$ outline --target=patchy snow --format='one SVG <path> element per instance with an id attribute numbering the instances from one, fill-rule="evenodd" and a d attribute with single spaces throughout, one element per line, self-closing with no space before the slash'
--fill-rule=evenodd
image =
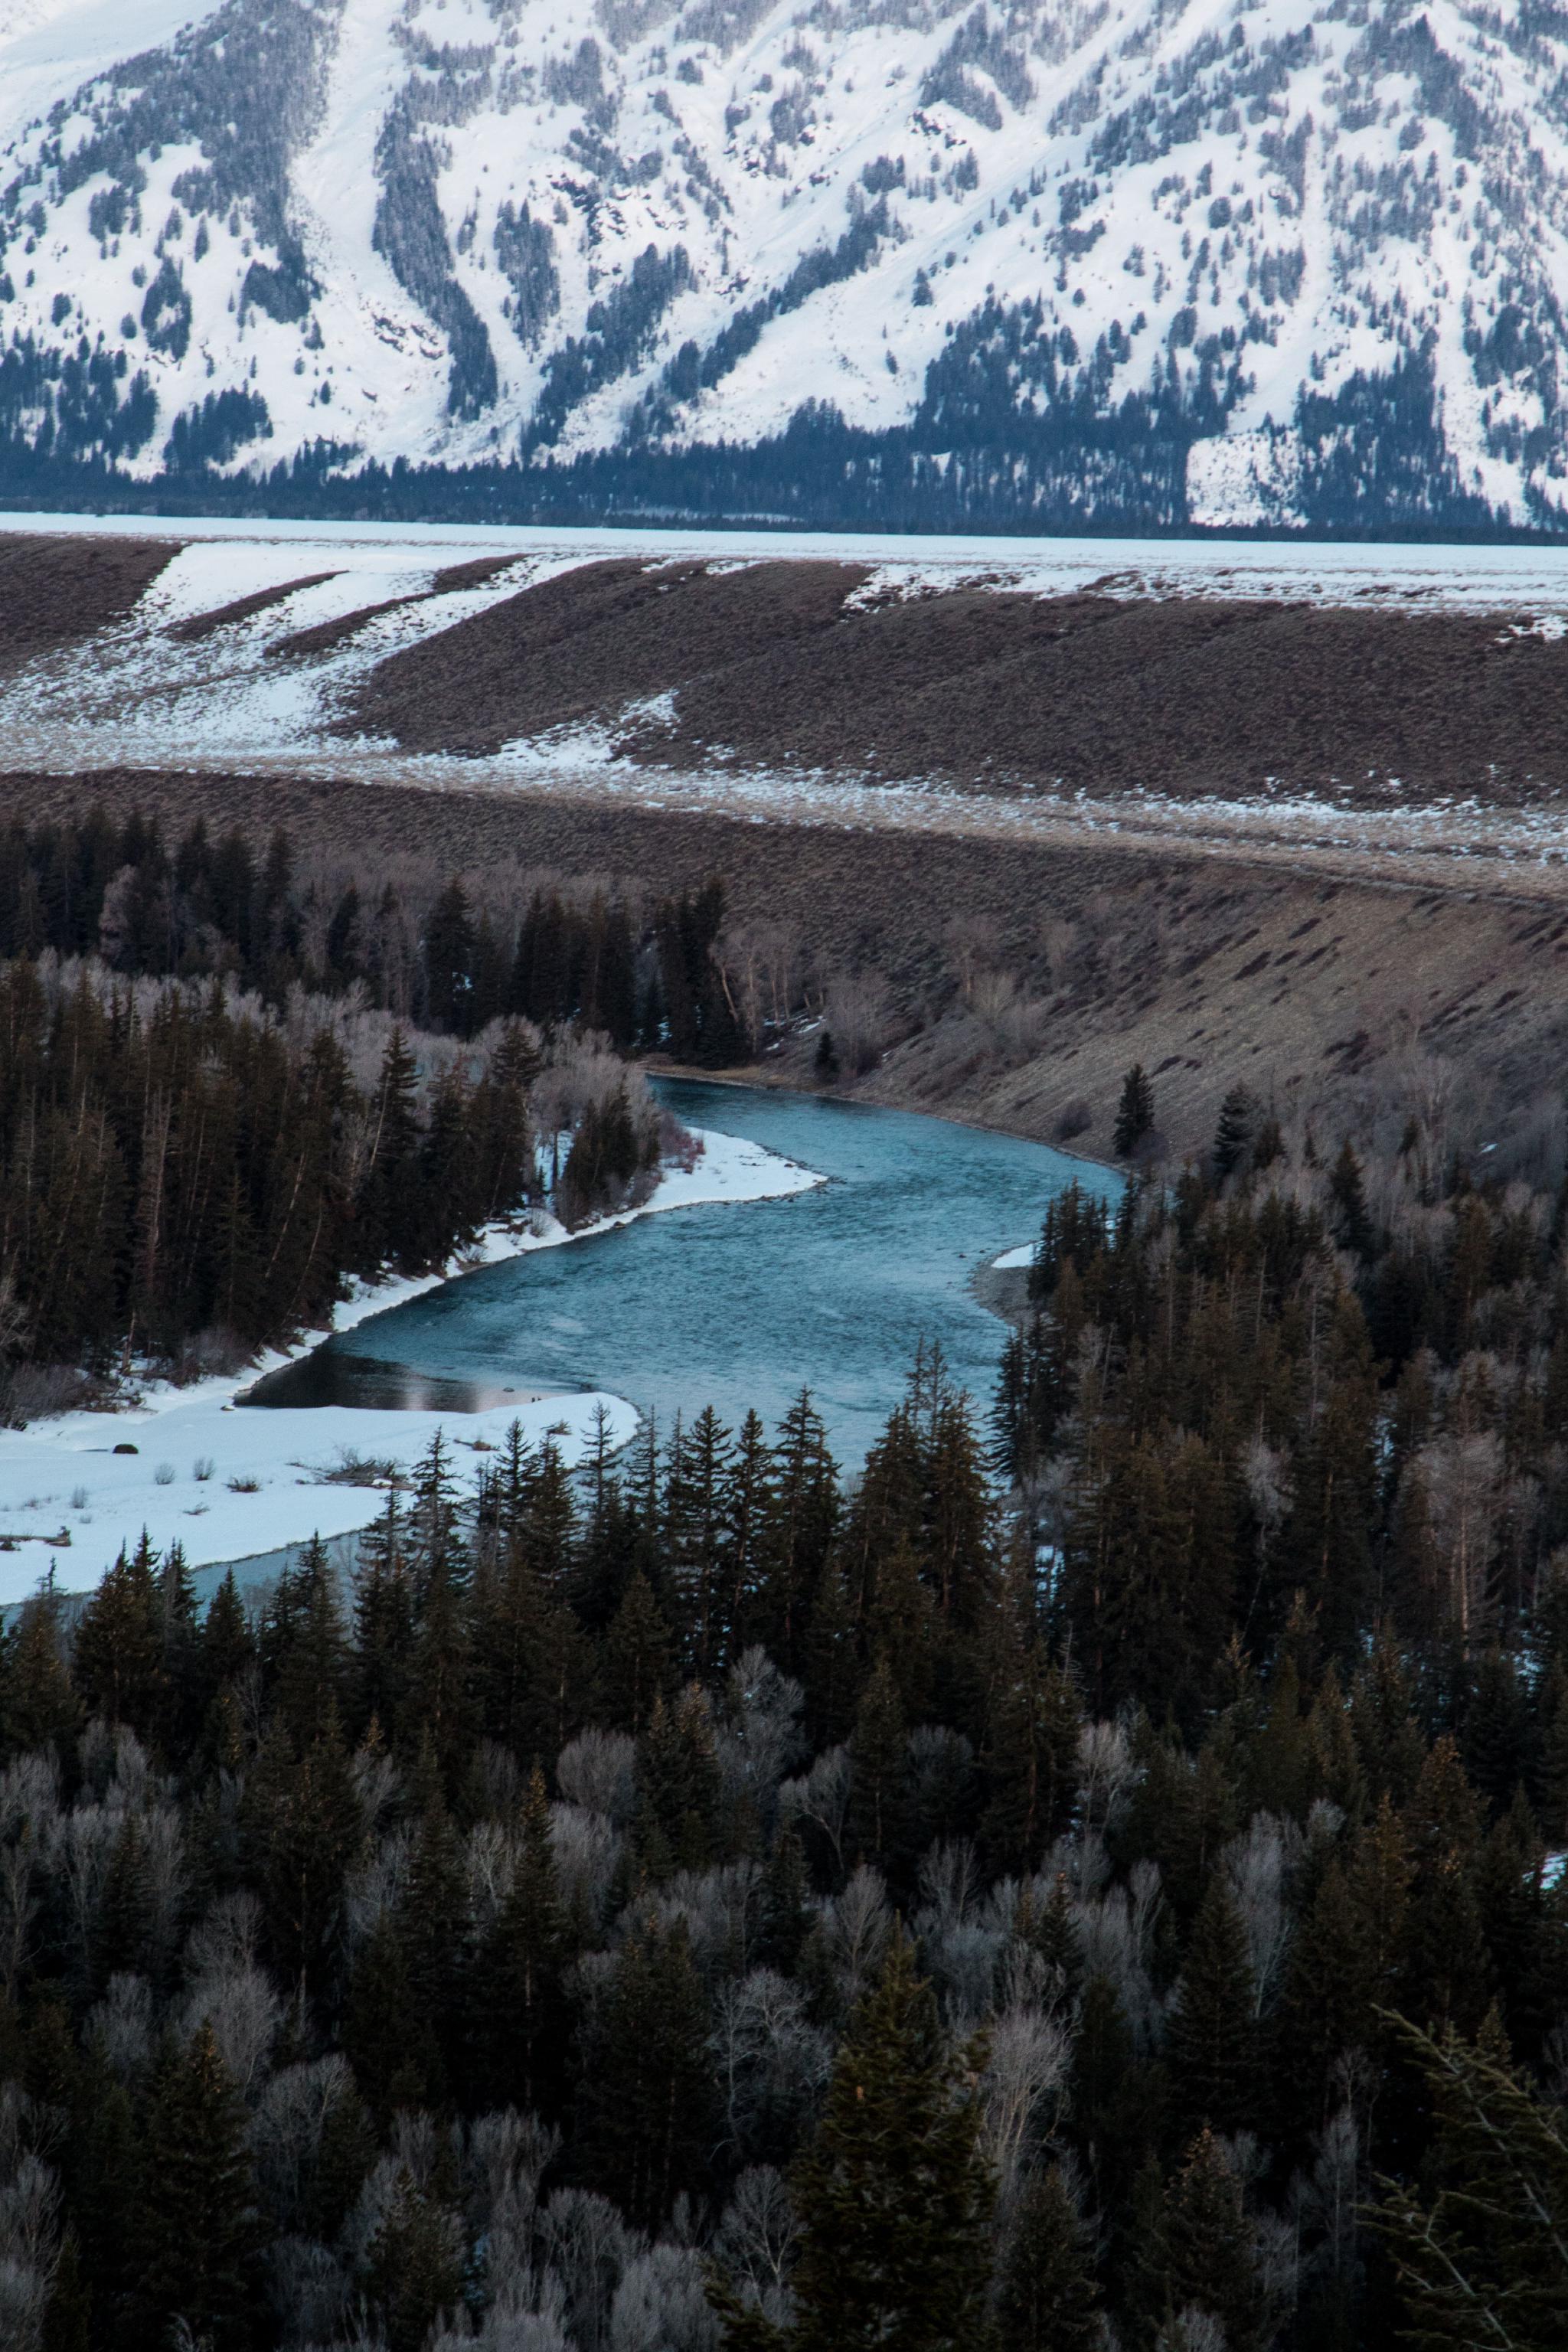
<path id="1" fill-rule="evenodd" d="M 584 1458 L 602 1407 L 617 1447 L 634 1434 L 638 1415 L 626 1400 L 597 1392 L 547 1396 L 527 1391 L 479 1412 L 372 1411 L 346 1407 L 248 1409 L 235 1405 L 237 1393 L 319 1343 L 319 1333 L 249 1366 L 243 1374 L 182 1388 L 158 1382 L 121 1412 L 73 1413 L 0 1434 L 0 1537 L 18 1541 L 16 1551 L 0 1554 L 0 1606 L 23 1600 L 52 1565 L 59 1591 L 88 1591 L 143 1528 L 160 1550 L 178 1539 L 193 1568 L 272 1552 L 318 1533 L 328 1538 L 365 1527 L 382 1506 L 375 1485 L 322 1481 L 348 1463 L 412 1465 L 438 1426 L 446 1430 L 459 1461 L 498 1444 L 514 1420 L 531 1444 L 552 1432 L 569 1465 Z M 690 1170 L 668 1164 L 647 1202 L 572 1232 L 549 1214 L 488 1227 L 475 1251 L 442 1272 L 362 1286 L 334 1311 L 331 1329 L 345 1330 L 474 1267 L 588 1237 L 652 1213 L 717 1202 L 743 1202 L 794 1195 L 826 1180 L 745 1139 L 693 1129 L 701 1149 Z"/>
<path id="2" fill-rule="evenodd" d="M 781 558 L 822 558 L 823 540 L 807 533 L 426 527 L 5 515 L 0 530 L 165 537 L 182 543 L 130 615 L 81 647 L 42 655 L 0 685 L 0 721 L 10 765 L 57 772 L 127 766 L 297 771 L 441 784 L 560 782 L 578 775 L 648 793 L 647 770 L 612 756 L 625 718 L 666 715 L 637 704 L 613 725 L 577 725 L 507 745 L 493 760 L 404 759 L 395 747 L 332 732 L 347 695 L 379 661 L 584 562 L 619 556 L 706 562 L 721 570 Z M 921 538 L 851 533 L 832 541 L 833 555 L 871 572 L 861 600 L 962 586 L 1028 594 L 1279 599 L 1361 608 L 1497 614 L 1507 627 L 1555 638 L 1568 628 L 1568 547 L 1194 542 L 1125 540 Z M 1244 445 L 1202 444 L 1229 472 L 1232 497 L 1248 462 L 1258 499 L 1268 494 L 1265 457 L 1287 448 L 1259 434 Z M 170 633 L 178 625 L 262 591 L 277 597 L 261 611 L 190 641 Z M 322 650 L 281 650 L 301 631 L 384 604 L 392 605 Z M 505 567 L 476 588 L 436 589 L 441 570 L 474 559 L 500 560 Z M 727 774 L 726 793 L 798 795 L 812 781 Z"/>
<path id="3" fill-rule="evenodd" d="M 1520 879 L 1565 860 L 1561 799 L 1549 779 L 1527 805 L 1496 808 L 1470 800 L 1412 803 L 1392 776 L 1377 796 L 1293 796 L 1266 776 L 1244 797 L 1188 799 L 1136 788 L 1100 798 L 1044 789 L 975 794 L 923 776 L 891 784 L 849 772 L 725 766 L 658 767 L 616 755 L 621 723 L 573 725 L 508 743 L 494 756 L 405 754 L 394 744 L 332 731 L 349 692 L 389 650 L 417 643 L 527 586 L 593 560 L 700 561 L 725 572 L 753 562 L 823 558 L 824 539 L 804 532 L 433 526 L 4 515 L 0 530 L 166 537 L 179 549 L 129 615 L 82 647 L 37 657 L 0 684 L 0 733 L 12 768 L 69 774 L 120 766 L 528 794 L 588 797 L 760 821 L 902 830 L 1023 841 L 1177 839 L 1194 847 L 1294 859 L 1301 852 L 1385 866 L 1408 879 L 1450 877 L 1457 858 L 1482 860 Z M 1561 641 L 1568 633 L 1568 546 L 1199 541 L 853 534 L 826 542 L 833 556 L 868 569 L 868 595 L 906 595 L 963 585 L 984 593 L 1292 601 L 1354 609 L 1496 615 L 1500 631 Z M 325 572 L 332 575 L 191 644 L 169 634 L 173 624 Z M 303 627 L 398 598 L 407 599 L 324 651 L 265 657 Z M 478 588 L 430 593 L 440 569 L 483 557 L 506 567 Z"/>
<path id="4" fill-rule="evenodd" d="M 994 1270 L 1005 1271 L 1026 1268 L 1033 1264 L 1037 1246 L 1035 1243 L 1027 1243 L 1012 1249 L 993 1259 L 991 1264 Z"/>
<path id="5" fill-rule="evenodd" d="M 435 569 L 476 558 L 512 556 L 521 566 L 477 593 L 485 601 L 578 563 L 618 557 L 706 562 L 717 570 L 787 558 L 878 567 L 861 597 L 960 585 L 1047 595 L 1194 595 L 1244 600 L 1279 596 L 1321 604 L 1371 608 L 1568 614 L 1568 544 L 1142 539 L 1118 536 L 936 534 L 616 527 L 381 523 L 169 515 L 4 512 L 0 530 L 23 535 L 104 535 L 177 541 L 184 548 L 144 595 L 136 616 L 142 623 L 171 621 L 332 566 L 354 575 L 354 583 L 331 609 L 344 611 L 426 584 Z M 301 604 L 292 603 L 258 616 L 256 646 L 306 625 Z M 440 600 L 413 610 L 429 627 L 445 626 L 462 605 Z"/>

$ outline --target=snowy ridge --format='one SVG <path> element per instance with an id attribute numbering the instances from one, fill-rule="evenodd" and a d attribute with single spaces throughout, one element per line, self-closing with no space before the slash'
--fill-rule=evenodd
<path id="1" fill-rule="evenodd" d="M 515 1420 L 531 1446 L 551 1433 L 569 1467 L 584 1459 L 602 1408 L 615 1446 L 626 1444 L 637 1428 L 637 1410 L 624 1400 L 603 1393 L 552 1395 L 523 1391 L 480 1412 L 373 1411 L 337 1407 L 236 1410 L 239 1391 L 318 1344 L 320 1332 L 249 1367 L 239 1379 L 216 1379 L 182 1389 L 158 1382 L 121 1412 L 77 1412 L 0 1434 L 0 1533 L 20 1542 L 0 1559 L 0 1607 L 25 1599 L 52 1563 L 60 1591 L 89 1590 L 144 1528 L 159 1550 L 178 1540 L 193 1568 L 273 1551 L 319 1532 L 325 1539 L 366 1527 L 382 1504 L 377 1487 L 342 1477 L 347 1464 L 413 1464 L 441 1426 L 459 1451 L 495 1447 Z M 667 1167 L 647 1203 L 571 1232 L 548 1214 L 486 1229 L 475 1251 L 439 1273 L 361 1286 L 334 1313 L 331 1329 L 345 1330 L 472 1268 L 599 1234 L 653 1212 L 718 1202 L 788 1197 L 825 1180 L 745 1139 L 692 1129 L 702 1150 L 690 1169 Z M 141 1449 L 129 1456 L 110 1450 L 124 1441 Z"/>
<path id="2" fill-rule="evenodd" d="M 609 452 L 651 499 L 670 452 L 839 429 L 893 438 L 909 493 L 1041 512 L 1142 513 L 1165 522 L 1560 521 L 1568 449 L 1557 286 L 1568 280 L 1568 19 L 1530 0 L 269 0 L 19 1 L 0 40 L 0 447 L 157 471 L 521 460 L 542 467 Z"/>

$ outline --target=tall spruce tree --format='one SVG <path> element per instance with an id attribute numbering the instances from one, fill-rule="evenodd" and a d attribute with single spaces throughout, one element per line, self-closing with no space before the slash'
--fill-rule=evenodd
<path id="1" fill-rule="evenodd" d="M 147 2116 L 138 2235 L 138 2277 L 133 2301 L 139 2340 L 151 2349 L 169 2342 L 171 2329 L 183 2321 L 193 2339 L 211 2341 L 215 2352 L 242 2352 L 255 2341 L 260 2316 L 260 2223 L 247 2147 L 244 2109 L 220 2059 L 211 2024 L 202 2024 L 187 2047 L 168 2053 L 154 2081 Z"/>
<path id="2" fill-rule="evenodd" d="M 1228 2352 L 1261 2352 L 1269 2336 L 1269 2309 L 1257 2233 L 1246 2213 L 1240 2182 L 1215 2136 L 1205 2129 L 1194 2143 L 1167 2190 L 1150 2254 L 1167 2325 L 1179 2328 L 1189 2313 L 1216 2324 Z"/>
<path id="3" fill-rule="evenodd" d="M 1181 2118 L 1189 2136 L 1205 2126 L 1228 2135 L 1250 2125 L 1255 2117 L 1258 2095 L 1258 2039 L 1254 2012 L 1255 1989 L 1243 1922 L 1222 1871 L 1213 1871 L 1186 1948 L 1166 2037 L 1166 2053 Z"/>
<path id="4" fill-rule="evenodd" d="M 900 2352 L 970 2352 L 984 2330 L 991 2186 L 978 2146 L 979 2116 L 968 2063 L 945 2046 L 930 1987 L 917 1974 L 912 1946 L 896 1934 L 878 1979 L 857 2010 L 836 2057 L 821 2123 L 793 2179 L 801 2246 L 793 2281 L 797 2315 L 790 2340 L 794 2352 L 861 2352 L 864 2347 L 898 2345 Z"/>
<path id="5" fill-rule="evenodd" d="M 716 2105 L 714 2075 L 707 2044 L 710 2022 L 707 1997 L 695 1968 L 684 1923 L 666 1929 L 651 1922 L 622 1944 L 584 2027 L 578 2100 L 578 2160 L 584 2178 L 612 2197 L 636 2226 L 653 2231 L 667 2219 L 677 2195 L 698 2193 L 703 2186 Z"/>
<path id="6" fill-rule="evenodd" d="M 1134 1063 L 1125 1074 L 1112 1130 L 1112 1149 L 1118 1158 L 1130 1159 L 1154 1125 L 1154 1105 L 1152 1087 L 1142 1065 Z"/>
<path id="7" fill-rule="evenodd" d="M 997 2352 L 1088 2352 L 1104 2342 L 1100 2294 L 1083 2223 L 1060 2165 L 1051 2164 L 1032 2174 L 1018 2202 L 1002 2261 L 996 2304 Z"/>

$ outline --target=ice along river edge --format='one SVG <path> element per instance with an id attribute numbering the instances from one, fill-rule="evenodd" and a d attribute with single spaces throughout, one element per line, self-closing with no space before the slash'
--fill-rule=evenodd
<path id="1" fill-rule="evenodd" d="M 572 1232 L 548 1215 L 487 1227 L 475 1250 L 431 1275 L 361 1285 L 336 1308 L 331 1328 L 262 1357 L 237 1374 L 184 1387 L 154 1382 L 119 1412 L 70 1413 L 0 1434 L 0 1532 L 17 1546 L 0 1554 L 0 1607 L 16 1604 L 51 1570 L 61 1592 L 87 1591 L 143 1529 L 159 1550 L 179 1540 L 193 1569 L 279 1552 L 316 1533 L 331 1539 L 364 1528 L 381 1507 L 380 1489 L 342 1480 L 345 1461 L 412 1463 L 442 1426 L 458 1448 L 493 1445 L 516 1420 L 531 1444 L 552 1431 L 569 1464 L 582 1459 L 602 1407 L 616 1444 L 627 1443 L 638 1424 L 636 1406 L 613 1391 L 511 1383 L 512 1393 L 483 1412 L 368 1411 L 342 1405 L 261 1411 L 236 1410 L 236 1397 L 259 1380 L 310 1355 L 322 1342 L 486 1267 L 603 1235 L 662 1210 L 784 1200 L 821 1184 L 817 1172 L 744 1138 L 701 1129 L 702 1152 L 690 1171 L 668 1164 L 646 1204 Z"/>

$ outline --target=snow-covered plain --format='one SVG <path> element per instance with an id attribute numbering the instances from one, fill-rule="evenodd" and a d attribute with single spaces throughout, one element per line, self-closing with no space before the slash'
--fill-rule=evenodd
<path id="1" fill-rule="evenodd" d="M 638 1419 L 626 1400 L 597 1392 L 547 1396 L 526 1391 L 478 1413 L 240 1407 L 234 1400 L 261 1376 L 308 1351 L 324 1335 L 311 1334 L 291 1349 L 261 1357 L 241 1375 L 182 1388 L 153 1383 L 121 1412 L 73 1413 L 0 1434 L 0 1536 L 17 1547 L 0 1555 L 0 1606 L 23 1600 L 52 1569 L 58 1591 L 88 1591 L 143 1529 L 159 1550 L 178 1540 L 193 1568 L 272 1553 L 317 1533 L 328 1539 L 367 1526 L 384 1501 L 368 1468 L 361 1484 L 343 1479 L 345 1465 L 414 1463 L 442 1427 L 461 1466 L 499 1444 L 515 1420 L 531 1445 L 552 1433 L 569 1465 L 584 1458 L 602 1409 L 616 1446 L 629 1441 Z M 582 1239 L 651 1213 L 716 1202 L 740 1203 L 792 1195 L 822 1182 L 822 1177 L 750 1141 L 712 1130 L 694 1130 L 702 1149 L 690 1170 L 668 1164 L 647 1203 L 572 1232 L 548 1215 L 488 1228 L 471 1256 L 440 1273 L 363 1286 L 335 1311 L 331 1329 L 346 1329 L 475 1266 Z"/>
<path id="2" fill-rule="evenodd" d="M 394 745 L 332 731 L 347 695 L 378 662 L 574 565 L 616 556 L 721 565 L 832 556 L 871 572 L 862 596 L 910 595 L 960 585 L 1026 594 L 1283 599 L 1360 609 L 1497 614 L 1501 626 L 1558 637 L 1568 632 L 1568 548 L 1059 539 L 900 538 L 877 534 L 732 533 L 213 521 L 207 519 L 0 516 L 0 531 L 168 538 L 178 549 L 130 614 L 83 646 L 38 656 L 0 687 L 0 735 L 6 766 L 58 772 L 116 766 L 237 769 L 510 790 L 585 775 L 649 796 L 648 771 L 612 756 L 615 724 L 512 742 L 493 758 L 409 758 Z M 191 643 L 169 633 L 177 624 L 291 582 L 306 583 L 248 618 Z M 409 600 L 362 625 L 328 650 L 267 658 L 299 632 L 395 599 Z M 723 793 L 747 799 L 810 796 L 811 778 L 744 777 L 727 771 Z M 505 567 L 479 587 L 431 593 L 437 572 L 473 559 L 500 560 Z M 704 781 L 674 779 L 670 790 L 712 797 Z M 1297 824 L 1321 824 L 1317 804 L 1303 803 Z"/>
<path id="3" fill-rule="evenodd" d="M 1112 595 L 1198 594 L 1240 598 L 1287 596 L 1322 604 L 1568 616 L 1568 543 L 1497 544 L 1110 536 L 942 534 L 570 526 L 420 524 L 173 515 L 0 514 L 0 531 L 20 534 L 119 536 L 221 547 L 230 551 L 201 570 L 183 557 L 153 584 L 144 609 L 170 620 L 331 563 L 374 580 L 489 555 L 564 565 L 617 556 L 732 563 L 795 558 L 884 566 L 887 582 L 916 587 L 971 583 L 1048 595 L 1095 591 Z M 264 616 L 281 634 L 305 625 L 302 618 Z M 509 575 L 496 593 L 521 584 Z"/>

